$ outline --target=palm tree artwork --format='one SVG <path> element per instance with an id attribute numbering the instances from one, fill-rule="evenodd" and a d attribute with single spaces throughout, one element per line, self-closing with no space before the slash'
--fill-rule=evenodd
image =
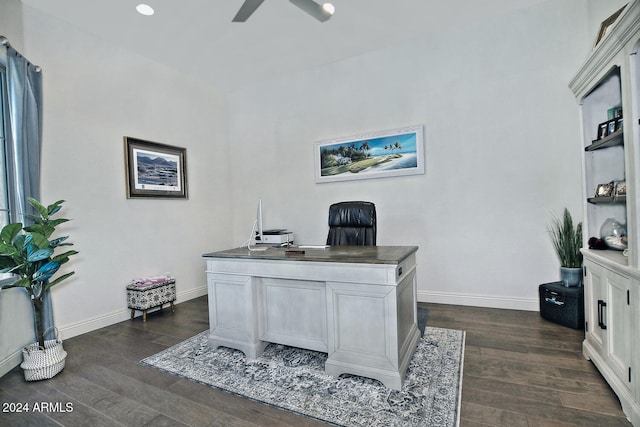
<path id="1" fill-rule="evenodd" d="M 415 168 L 417 164 L 417 144 L 415 132 L 410 134 L 394 135 L 330 144 L 320 147 L 320 162 L 321 176 L 331 176 L 343 174 L 359 174 L 387 170 L 407 168 Z"/>

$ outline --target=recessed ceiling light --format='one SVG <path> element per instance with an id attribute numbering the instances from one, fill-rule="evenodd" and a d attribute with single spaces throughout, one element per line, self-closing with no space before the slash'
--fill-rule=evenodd
<path id="1" fill-rule="evenodd" d="M 141 14 L 147 16 L 153 15 L 154 13 L 154 9 L 150 6 L 146 4 L 140 4 L 136 6 L 136 10 Z"/>
<path id="2" fill-rule="evenodd" d="M 330 3 L 326 3 L 322 4 L 322 7 L 328 14 L 333 15 L 335 11 L 335 7 Z"/>

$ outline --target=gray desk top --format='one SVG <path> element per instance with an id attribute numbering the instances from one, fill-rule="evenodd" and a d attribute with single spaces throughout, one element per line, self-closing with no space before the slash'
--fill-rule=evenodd
<path id="1" fill-rule="evenodd" d="M 331 262 L 377 264 L 398 264 L 418 250 L 418 246 L 335 246 L 324 248 L 300 248 L 294 247 L 289 249 L 304 251 L 305 254 L 287 253 L 285 248 L 269 248 L 263 251 L 250 251 L 245 247 L 203 254 L 204 258 L 227 258 L 242 259 L 287 260 L 321 262 Z"/>

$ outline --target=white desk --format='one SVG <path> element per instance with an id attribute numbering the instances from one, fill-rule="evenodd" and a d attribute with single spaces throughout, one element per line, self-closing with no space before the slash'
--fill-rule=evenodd
<path id="1" fill-rule="evenodd" d="M 278 343 L 328 353 L 324 371 L 335 376 L 346 373 L 377 379 L 390 388 L 400 389 L 409 363 L 420 335 L 417 327 L 416 304 L 415 254 L 417 247 L 388 247 L 384 246 L 362 247 L 341 247 L 322 249 L 305 249 L 305 254 L 286 254 L 284 249 L 270 249 L 254 253 L 242 248 L 206 254 L 210 326 L 209 345 L 213 347 L 224 346 L 243 351 L 248 358 L 257 358 L 269 342 Z"/>

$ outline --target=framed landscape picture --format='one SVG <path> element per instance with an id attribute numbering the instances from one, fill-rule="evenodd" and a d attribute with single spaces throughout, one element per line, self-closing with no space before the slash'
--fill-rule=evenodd
<path id="1" fill-rule="evenodd" d="M 187 198 L 186 149 L 130 137 L 124 137 L 125 149 L 125 158 L 127 189 L 127 198 Z"/>
<path id="2" fill-rule="evenodd" d="M 315 142 L 315 175 L 317 183 L 421 174 L 425 173 L 424 156 L 423 125 L 407 127 L 361 134 L 352 136 L 319 141 Z"/>

